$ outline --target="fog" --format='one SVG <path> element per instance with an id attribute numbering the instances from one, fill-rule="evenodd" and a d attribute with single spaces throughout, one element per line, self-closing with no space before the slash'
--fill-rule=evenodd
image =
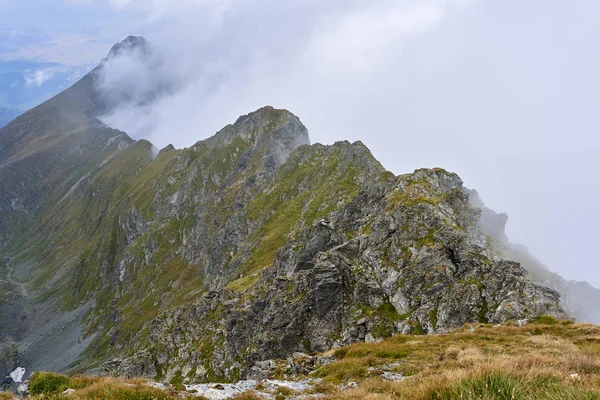
<path id="1" fill-rule="evenodd" d="M 100 86 L 108 93 L 129 93 L 128 104 L 102 120 L 139 138 L 147 138 L 160 148 L 170 143 L 182 148 L 211 135 L 236 118 L 267 104 L 295 112 L 309 129 L 312 141 L 329 144 L 339 140 L 362 140 L 387 169 L 399 174 L 423 167 L 442 167 L 459 174 L 467 186 L 477 189 L 488 206 L 509 215 L 507 233 L 511 240 L 528 246 L 532 254 L 567 279 L 586 280 L 600 288 L 600 275 L 595 254 L 600 218 L 596 204 L 600 194 L 597 172 L 600 168 L 599 112 L 600 66 L 600 3 L 593 0 L 567 1 L 531 0 L 527 1 L 379 0 L 278 1 L 270 0 L 182 0 L 173 7 L 169 1 L 114 0 L 115 12 L 134 12 L 141 17 L 130 33 L 143 33 L 155 45 L 152 63 L 140 56 L 108 60 Z M 149 92 L 154 101 L 140 103 Z"/>

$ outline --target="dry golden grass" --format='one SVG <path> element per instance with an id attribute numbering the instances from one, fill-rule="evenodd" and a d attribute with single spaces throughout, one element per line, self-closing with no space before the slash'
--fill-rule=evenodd
<path id="1" fill-rule="evenodd" d="M 112 379 L 103 379 L 75 392 L 68 396 L 69 399 L 80 400 L 125 400 L 129 399 L 136 400 L 159 400 L 164 399 L 177 398 L 176 393 L 169 393 L 153 387 L 143 384 L 138 384 Z"/>
<path id="2" fill-rule="evenodd" d="M 85 376 L 75 376 L 70 378 L 60 375 L 48 373 L 38 373 L 32 377 L 32 383 L 37 381 L 38 390 L 32 391 L 31 399 L 49 399 L 96 400 L 157 400 L 181 398 L 180 394 L 175 391 L 161 390 L 153 387 L 148 384 L 148 380 L 142 378 L 126 380 L 113 378 L 105 378 Z M 61 394 L 68 389 L 74 389 L 75 391 L 67 395 Z"/>
<path id="3" fill-rule="evenodd" d="M 14 394 L 7 392 L 0 392 L 0 400 L 11 400 L 15 399 L 15 398 Z"/>
<path id="4" fill-rule="evenodd" d="M 359 382 L 359 388 L 329 394 L 331 399 L 413 399 L 418 400 L 445 399 L 600 399 L 600 327 L 589 325 L 580 325 L 544 319 L 542 324 L 538 323 L 523 327 L 479 325 L 475 331 L 464 329 L 444 335 L 411 337 L 407 336 L 394 337 L 377 344 L 359 344 L 338 350 L 334 353 L 338 361 L 318 371 L 326 382 L 339 383 L 349 380 Z M 408 376 L 401 382 L 387 382 L 377 378 L 368 377 L 365 366 L 381 366 L 399 361 L 403 364 L 394 369 Z"/>

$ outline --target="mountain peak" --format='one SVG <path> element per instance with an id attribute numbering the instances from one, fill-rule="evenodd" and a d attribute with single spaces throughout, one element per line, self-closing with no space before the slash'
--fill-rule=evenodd
<path id="1" fill-rule="evenodd" d="M 121 55 L 125 52 L 128 52 L 132 50 L 137 50 L 144 54 L 149 53 L 151 49 L 151 45 L 149 41 L 142 36 L 136 36 L 130 35 L 122 41 L 114 45 L 111 49 L 106 59 L 109 59 Z"/>
<path id="2" fill-rule="evenodd" d="M 247 142 L 253 143 L 253 147 L 260 147 L 267 149 L 267 153 L 274 157 L 275 165 L 281 165 L 289 155 L 297 148 L 304 145 L 310 145 L 310 140 L 307 128 L 302 123 L 299 118 L 288 110 L 266 106 L 248 114 L 239 117 L 233 125 L 228 125 L 217 133 L 214 137 L 214 142 L 220 146 L 227 145 L 237 138 Z"/>

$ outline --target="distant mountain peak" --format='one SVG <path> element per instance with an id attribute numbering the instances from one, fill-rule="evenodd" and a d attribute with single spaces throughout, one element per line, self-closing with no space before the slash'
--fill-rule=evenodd
<path id="1" fill-rule="evenodd" d="M 119 56 L 126 52 L 129 52 L 133 50 L 137 50 L 145 54 L 149 53 L 151 50 L 151 44 L 145 37 L 141 36 L 136 36 L 130 35 L 122 41 L 114 45 L 111 49 L 106 59 L 110 59 L 114 57 Z"/>

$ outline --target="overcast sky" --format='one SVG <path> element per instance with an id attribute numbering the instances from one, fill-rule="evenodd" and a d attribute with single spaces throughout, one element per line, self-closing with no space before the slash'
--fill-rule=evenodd
<path id="1" fill-rule="evenodd" d="M 324 0 L 95 0 L 0 0 L 0 59 L 53 62 L 74 68 L 93 65 L 105 56 L 112 44 L 130 34 L 143 34 L 160 49 L 168 52 L 168 64 L 157 69 L 161 80 L 176 79 L 184 88 L 155 104 L 151 110 L 126 109 L 106 120 L 138 138 L 147 137 L 160 147 L 171 142 L 181 148 L 209 136 L 236 117 L 267 104 L 290 110 L 299 116 L 310 131 L 313 142 L 332 143 L 338 140 L 362 140 L 387 169 L 399 174 L 423 167 L 442 167 L 458 173 L 469 187 L 477 189 L 489 207 L 509 214 L 508 234 L 511 240 L 527 245 L 533 254 L 568 279 L 586 280 L 600 288 L 600 266 L 595 253 L 599 228 L 600 115 L 600 3 L 596 0 Z M 153 79 L 135 61 L 115 65 L 106 85 L 126 84 L 141 92 Z"/>

